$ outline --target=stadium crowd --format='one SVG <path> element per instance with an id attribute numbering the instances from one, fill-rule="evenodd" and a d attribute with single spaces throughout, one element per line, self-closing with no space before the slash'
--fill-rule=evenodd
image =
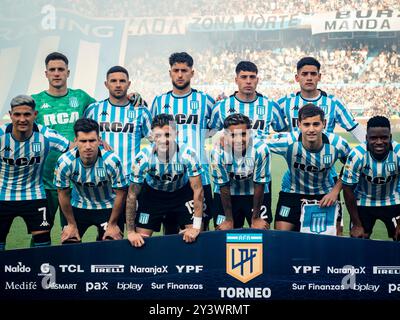
<path id="1" fill-rule="evenodd" d="M 391 116 L 400 114 L 400 89 L 396 85 L 400 80 L 400 55 L 397 51 L 397 46 L 393 45 L 385 51 L 379 52 L 375 49 L 371 49 L 366 45 L 362 45 L 357 49 L 349 45 L 340 49 L 312 49 L 311 51 L 299 46 L 270 50 L 253 50 L 242 48 L 213 49 L 209 48 L 202 52 L 194 52 L 196 75 L 194 82 L 197 86 L 203 87 L 209 94 L 216 96 L 223 91 L 227 94 L 234 89 L 234 65 L 241 60 L 249 60 L 254 62 L 259 66 L 261 79 L 260 88 L 269 96 L 276 99 L 292 90 L 295 85 L 294 77 L 296 60 L 301 57 L 309 54 L 316 57 L 322 64 L 322 78 L 321 82 L 325 85 L 339 97 L 359 116 L 369 116 L 380 114 Z M 168 53 L 157 55 L 148 52 L 140 56 L 132 58 L 127 65 L 135 85 L 139 85 L 140 89 L 148 100 L 152 99 L 159 89 L 158 83 L 168 87 L 169 81 L 165 57 Z M 374 84 L 367 87 L 366 84 Z"/>
<path id="2" fill-rule="evenodd" d="M 284 0 L 254 0 L 246 2 L 238 0 L 231 0 L 227 6 L 227 0 L 203 0 L 193 1 L 171 0 L 160 1 L 156 0 L 122 0 L 117 2 L 109 0 L 67 0 L 62 2 L 51 0 L 43 0 L 32 2 L 27 0 L 13 1 L 6 0 L 4 3 L 6 10 L 0 10 L 0 16 L 4 17 L 17 16 L 21 14 L 24 7 L 33 5 L 39 8 L 50 3 L 58 8 L 68 9 L 87 16 L 98 17 L 138 17 L 161 16 L 187 16 L 189 12 L 191 16 L 202 15 L 237 15 L 244 12 L 247 14 L 308 14 L 322 13 L 340 10 L 392 9 L 395 10 L 400 10 L 400 3 L 396 0 L 301 0 L 282 1 Z M 12 4 L 12 6 L 7 6 L 7 2 Z"/>

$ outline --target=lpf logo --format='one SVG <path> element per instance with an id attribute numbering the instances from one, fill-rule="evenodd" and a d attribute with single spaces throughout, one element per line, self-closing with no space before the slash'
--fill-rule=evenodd
<path id="1" fill-rule="evenodd" d="M 252 234 L 228 233 L 226 239 L 226 272 L 233 277 L 244 283 L 246 283 L 263 273 L 263 251 L 262 234 Z"/>

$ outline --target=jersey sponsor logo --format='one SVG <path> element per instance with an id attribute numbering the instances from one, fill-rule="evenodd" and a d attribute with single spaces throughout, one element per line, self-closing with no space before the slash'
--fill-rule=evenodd
<path id="1" fill-rule="evenodd" d="M 396 166 L 394 162 L 390 162 L 386 164 L 386 167 L 389 172 L 394 172 L 396 168 Z"/>
<path id="2" fill-rule="evenodd" d="M 382 185 L 390 182 L 397 178 L 397 174 L 386 176 L 388 177 L 383 177 L 377 176 L 379 177 L 373 177 L 368 175 L 363 172 L 361 173 L 362 177 L 364 177 L 369 183 L 378 185 Z"/>
<path id="3" fill-rule="evenodd" d="M 175 120 L 177 124 L 198 124 L 198 120 L 199 116 L 197 115 L 193 115 L 191 114 L 187 116 L 186 114 L 176 114 L 175 116 Z"/>
<path id="4" fill-rule="evenodd" d="M 239 172 L 233 173 L 235 172 L 230 172 L 230 179 L 235 180 L 245 180 L 250 178 L 254 175 L 253 174 L 252 172 L 246 172 L 242 171 L 244 172 Z"/>
<path id="5" fill-rule="evenodd" d="M 37 142 L 33 142 L 35 143 L 32 143 L 32 151 L 35 152 L 40 152 L 41 150 L 41 143 Z"/>
<path id="6" fill-rule="evenodd" d="M 165 109 L 167 113 L 170 108 L 170 105 L 166 104 L 163 106 L 164 111 Z"/>
<path id="7" fill-rule="evenodd" d="M 105 132 L 130 133 L 134 133 L 134 129 L 135 127 L 133 123 L 128 123 L 124 124 L 120 122 L 113 122 L 103 121 L 99 123 L 101 132 Z"/>
<path id="8" fill-rule="evenodd" d="M 197 111 L 199 108 L 199 102 L 197 101 L 190 101 L 190 109 L 194 111 Z"/>
<path id="9" fill-rule="evenodd" d="M 256 121 L 252 121 L 252 129 L 255 130 L 259 130 L 263 131 L 265 128 L 265 120 L 254 120 Z"/>
<path id="10" fill-rule="evenodd" d="M 102 181 L 100 181 L 96 183 L 97 182 L 86 182 L 74 181 L 77 185 L 85 187 L 99 187 L 106 186 L 108 183 L 108 181 L 106 180 Z"/>
<path id="11" fill-rule="evenodd" d="M 41 162 L 41 157 L 39 156 L 35 156 L 37 157 L 28 158 L 24 157 L 18 158 L 16 159 L 3 157 L 2 160 L 4 162 L 8 165 L 22 166 L 26 166 L 38 164 Z"/>
<path id="12" fill-rule="evenodd" d="M 174 174 L 167 173 L 160 176 L 155 174 L 153 175 L 152 175 L 155 180 L 163 181 L 174 182 L 182 178 L 185 174 L 186 173 Z M 149 174 L 153 173 L 149 171 Z"/>
<path id="13" fill-rule="evenodd" d="M 294 164 L 294 168 L 306 172 L 312 172 L 316 173 L 319 172 L 323 172 L 327 169 L 325 168 L 321 168 L 321 169 L 317 167 L 312 165 L 308 165 L 296 162 Z"/>
<path id="14" fill-rule="evenodd" d="M 97 174 L 100 178 L 104 178 L 106 174 L 106 172 L 104 168 L 96 168 L 96 172 Z"/>
<path id="15" fill-rule="evenodd" d="M 102 111 L 101 114 L 102 116 L 106 116 L 109 115 L 107 111 Z"/>
<path id="16" fill-rule="evenodd" d="M 265 114 L 265 106 L 263 105 L 258 105 L 256 109 L 256 112 L 258 116 L 264 116 Z"/>
<path id="17" fill-rule="evenodd" d="M 234 107 L 230 107 L 228 111 L 228 113 L 236 113 L 236 109 Z"/>
<path id="18" fill-rule="evenodd" d="M 226 273 L 244 283 L 246 283 L 263 273 L 263 242 L 262 244 L 263 234 L 252 234 L 228 233 L 226 236 Z"/>
<path id="19" fill-rule="evenodd" d="M 73 112 L 69 113 L 65 112 L 61 112 L 61 113 L 52 114 L 48 114 L 44 115 L 44 122 L 45 126 L 49 126 L 53 125 L 62 124 L 75 123 L 79 118 L 79 113 L 77 112 Z"/>
<path id="20" fill-rule="evenodd" d="M 72 108 L 78 108 L 79 106 L 79 102 L 77 98 L 75 97 L 70 97 L 69 100 L 69 106 Z"/>

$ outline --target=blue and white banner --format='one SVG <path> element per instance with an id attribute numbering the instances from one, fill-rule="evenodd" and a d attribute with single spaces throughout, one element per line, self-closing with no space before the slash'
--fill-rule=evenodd
<path id="1" fill-rule="evenodd" d="M 4 76 L 0 77 L 0 115 L 5 114 L 9 109 L 9 101 L 18 94 L 32 94 L 48 89 L 48 82 L 45 76 L 45 58 L 50 52 L 57 51 L 64 53 L 69 59 L 71 73 L 67 83 L 69 87 L 83 89 L 95 98 L 105 98 L 107 91 L 104 86 L 106 72 L 112 66 L 124 63 L 127 38 L 127 20 L 121 19 L 96 19 L 84 17 L 66 10 L 56 9 L 50 17 L 51 11 L 46 11 L 42 14 L 30 13 L 26 19 L 0 19 L 0 68 Z"/>

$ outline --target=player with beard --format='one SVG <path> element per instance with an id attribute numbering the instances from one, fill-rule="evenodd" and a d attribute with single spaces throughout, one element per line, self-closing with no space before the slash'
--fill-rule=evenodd
<path id="1" fill-rule="evenodd" d="M 109 92 L 109 96 L 107 99 L 94 103 L 87 108 L 84 113 L 84 117 L 92 119 L 99 123 L 100 129 L 100 138 L 108 143 L 121 160 L 127 177 L 131 174 L 132 161 L 140 151 L 140 147 L 141 139 L 150 135 L 151 127 L 151 114 L 144 105 L 136 106 L 128 99 L 128 90 L 131 84 L 128 71 L 124 68 L 120 66 L 114 66 L 107 71 L 105 85 Z"/>
<path id="2" fill-rule="evenodd" d="M 194 76 L 193 59 L 188 53 L 184 52 L 174 53 L 169 57 L 170 70 L 169 72 L 172 83 L 172 90 L 166 93 L 156 96 L 152 104 L 151 111 L 153 119 L 160 114 L 172 114 L 176 122 L 178 134 L 178 142 L 185 144 L 195 150 L 199 158 L 203 168 L 202 179 L 205 200 L 203 212 L 204 216 L 203 223 L 206 230 L 211 217 L 212 195 L 208 163 L 208 159 L 205 148 L 205 141 L 209 134 L 210 125 L 209 123 L 214 102 L 214 100 L 208 95 L 191 87 L 191 80 Z M 165 234 L 176 233 L 178 229 L 177 223 L 173 221 L 167 221 L 165 227 Z"/>

